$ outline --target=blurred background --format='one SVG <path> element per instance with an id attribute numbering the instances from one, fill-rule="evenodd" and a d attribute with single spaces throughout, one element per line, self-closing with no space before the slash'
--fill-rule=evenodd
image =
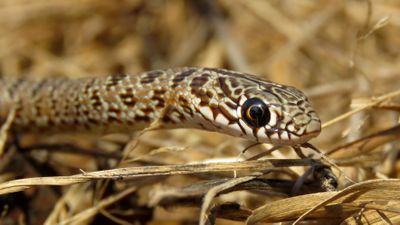
<path id="1" fill-rule="evenodd" d="M 352 109 L 366 104 L 377 96 L 400 89 L 400 2 L 396 0 L 349 0 L 345 1 L 281 0 L 198 0 L 102 0 L 0 0 L 0 73 L 2 78 L 19 78 L 40 79 L 48 77 L 67 77 L 72 78 L 102 76 L 121 73 L 131 74 L 156 69 L 185 66 L 217 67 L 252 73 L 269 80 L 297 87 L 306 92 L 324 123 Z M 79 135 L 51 136 L 32 135 L 20 137 L 21 146 L 68 144 L 118 155 L 128 142 L 135 148 L 130 157 L 140 157 L 140 163 L 131 162 L 123 165 L 178 164 L 215 159 L 235 158 L 251 143 L 237 138 L 195 130 L 150 131 L 131 141 L 133 137 L 125 134 L 96 138 Z M 0 199 L 3 206 L 3 224 L 41 224 L 46 221 L 49 225 L 65 220 L 87 208 L 114 192 L 132 184 L 105 184 L 91 183 L 59 188 L 41 187 Z M 17 154 L 2 171 L 2 181 L 25 177 L 76 174 L 79 170 L 92 171 L 116 167 L 119 160 L 96 157 L 40 148 L 33 148 L 29 151 Z M 193 208 L 168 211 L 148 204 L 151 194 L 157 191 L 160 185 L 184 186 L 200 178 L 178 176 L 160 180 L 142 180 L 135 195 L 112 209 L 122 208 L 131 214 L 113 216 L 123 217 L 132 224 L 197 224 L 199 208 Z M 375 132 L 395 126 L 398 121 L 398 104 L 389 108 L 374 109 L 361 112 L 325 128 L 319 137 L 311 142 L 323 151 L 327 151 Z M 388 142 L 377 149 L 369 163 L 358 163 L 343 168 L 352 179 L 359 181 L 382 177 L 397 177 L 397 143 Z M 75 224 L 104 224 L 125 223 L 111 219 L 102 211 Z M 247 195 L 237 194 L 227 199 L 246 205 L 249 200 Z M 271 155 L 277 158 L 296 157 L 293 152 L 284 150 Z M 269 148 L 265 145 L 252 148 L 250 155 Z M 252 199 L 249 209 L 263 204 Z M 101 196 L 97 195 L 99 186 L 106 187 Z M 222 224 L 232 224 L 229 220 L 217 220 Z M 345 180 L 339 179 L 342 187 L 347 185 Z"/>

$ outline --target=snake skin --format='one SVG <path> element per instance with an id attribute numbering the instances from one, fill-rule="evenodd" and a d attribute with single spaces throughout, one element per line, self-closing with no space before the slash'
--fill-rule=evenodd
<path id="1" fill-rule="evenodd" d="M 38 81 L 20 80 L 0 80 L 0 117 L 3 122 L 11 109 L 15 107 L 15 119 L 13 123 L 13 129 L 18 132 L 64 132 L 87 131 L 104 133 L 121 132 L 129 132 L 146 128 L 156 120 L 161 128 L 195 128 L 208 130 L 245 138 L 262 143 L 271 143 L 279 145 L 294 145 L 306 142 L 320 133 L 321 122 L 315 111 L 310 105 L 305 95 L 296 88 L 262 80 L 252 75 L 222 69 L 210 68 L 184 68 L 151 71 L 135 75 L 119 75 L 100 78 L 89 78 L 74 80 L 56 78 Z M 267 105 L 270 112 L 270 120 L 266 125 L 258 128 L 251 127 L 243 121 L 241 113 L 242 106 L 246 99 L 256 97 L 260 99 Z"/>

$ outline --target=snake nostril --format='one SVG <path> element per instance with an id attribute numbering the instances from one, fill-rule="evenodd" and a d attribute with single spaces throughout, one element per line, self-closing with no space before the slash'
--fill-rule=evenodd
<path id="1" fill-rule="evenodd" d="M 293 118 L 294 126 L 296 130 L 299 130 L 304 127 L 309 123 L 311 119 L 307 116 L 303 114 L 299 115 L 298 115 Z"/>
<path id="2" fill-rule="evenodd" d="M 295 123 L 294 126 L 295 129 L 298 130 L 302 127 L 302 125 L 297 123 Z"/>
<path id="3" fill-rule="evenodd" d="M 306 129 L 306 133 L 319 133 L 321 129 L 321 124 L 320 122 L 315 120 L 311 120 L 309 124 L 307 125 Z"/>

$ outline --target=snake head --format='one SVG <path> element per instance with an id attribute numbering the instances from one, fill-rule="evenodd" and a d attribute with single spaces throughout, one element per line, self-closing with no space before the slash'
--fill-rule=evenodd
<path id="1" fill-rule="evenodd" d="M 253 138 L 259 142 L 267 142 L 278 145 L 294 145 L 304 143 L 320 134 L 321 128 L 321 122 L 313 107 L 310 104 L 308 100 L 303 93 L 296 88 L 277 84 L 269 82 L 267 87 L 260 86 L 256 88 L 250 88 L 246 90 L 244 94 L 240 96 L 237 111 L 239 126 L 244 130 L 249 138 Z"/>
<path id="2" fill-rule="evenodd" d="M 304 143 L 314 137 L 318 136 L 321 130 L 321 122 L 316 112 L 309 102 L 306 96 L 299 90 L 293 87 L 287 86 L 264 80 L 249 74 L 236 73 L 232 71 L 224 70 L 218 70 L 219 78 L 219 86 L 225 97 L 219 101 L 220 108 L 229 108 L 234 109 L 235 119 L 229 119 L 229 133 L 235 136 L 239 136 L 262 143 L 271 143 L 277 145 L 295 145 Z M 226 125 L 226 120 L 221 122 L 216 123 L 220 125 Z"/>

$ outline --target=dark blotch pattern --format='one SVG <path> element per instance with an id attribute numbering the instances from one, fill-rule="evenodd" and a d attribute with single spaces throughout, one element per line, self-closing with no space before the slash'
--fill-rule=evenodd
<path id="1" fill-rule="evenodd" d="M 102 104 L 99 92 L 98 90 L 93 90 L 90 98 L 92 106 L 93 106 L 93 108 L 97 109 L 102 106 Z"/>
<path id="2" fill-rule="evenodd" d="M 135 98 L 133 89 L 130 87 L 125 89 L 125 93 L 120 93 L 119 96 L 123 104 L 129 107 L 134 107 L 137 101 L 137 98 Z"/>
<path id="3" fill-rule="evenodd" d="M 154 71 L 150 72 L 144 74 L 142 78 L 141 76 L 140 83 L 143 84 L 148 84 L 152 83 L 159 77 L 165 73 L 161 71 L 156 70 L 158 71 Z"/>
<path id="4" fill-rule="evenodd" d="M 237 100 L 238 102 L 238 96 L 235 96 L 232 92 L 232 91 L 227 82 L 227 79 L 224 77 L 219 77 L 218 80 L 219 84 L 221 89 L 225 95 L 227 97 L 231 99 L 236 102 Z"/>
<path id="5" fill-rule="evenodd" d="M 123 74 L 118 74 L 120 75 L 115 75 L 108 77 L 105 87 L 107 91 L 110 91 L 112 87 L 117 86 L 119 83 L 121 81 L 127 77 L 127 75 Z"/>
<path id="6" fill-rule="evenodd" d="M 200 88 L 204 86 L 210 79 L 210 75 L 208 74 L 203 74 L 203 75 L 193 78 L 190 84 L 190 87 L 193 88 Z"/>

